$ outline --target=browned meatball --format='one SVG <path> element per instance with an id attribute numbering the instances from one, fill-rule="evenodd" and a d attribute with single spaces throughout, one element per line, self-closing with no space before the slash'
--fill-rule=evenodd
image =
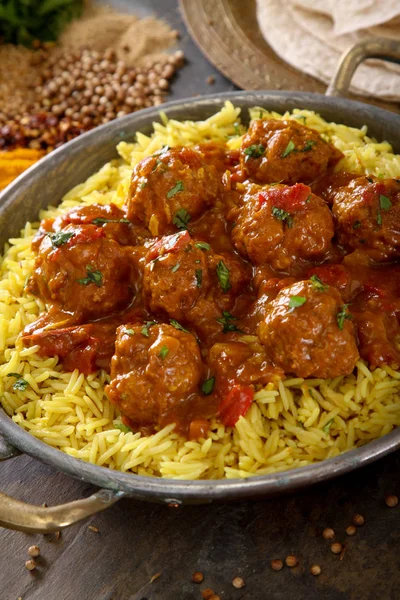
<path id="1" fill-rule="evenodd" d="M 69 226 L 59 232 L 43 236 L 38 251 L 38 255 L 35 261 L 34 270 L 28 289 L 46 301 L 56 305 L 63 311 L 77 313 L 78 318 L 99 318 L 124 308 L 132 301 L 134 294 L 132 285 L 133 273 L 132 251 L 122 247 L 115 241 L 107 238 L 103 229 L 94 225 Z"/>
<path id="2" fill-rule="evenodd" d="M 337 226 L 338 242 L 348 250 L 355 250 L 361 248 L 376 262 L 388 261 L 400 257 L 400 181 L 393 179 L 379 180 L 374 177 L 361 177 L 351 181 L 348 185 L 338 189 L 334 197 L 333 208 L 333 213 Z"/>
<path id="3" fill-rule="evenodd" d="M 213 205 L 221 190 L 220 178 L 214 166 L 206 163 L 201 152 L 188 148 L 175 147 L 153 155 L 141 161 L 133 171 L 130 189 L 126 203 L 129 219 L 146 225 L 154 237 L 185 228 L 190 220 L 197 218 L 208 207 Z"/>
<path id="4" fill-rule="evenodd" d="M 298 282 L 280 291 L 276 298 L 266 306 L 265 315 L 258 328 L 258 334 L 266 349 L 267 354 L 274 364 L 287 372 L 303 378 L 312 377 L 330 378 L 351 373 L 359 356 L 351 317 L 337 290 L 329 286 L 322 288 L 311 281 L 307 280 Z"/>
<path id="5" fill-rule="evenodd" d="M 232 233 L 232 239 L 239 252 L 250 259 L 255 265 L 268 264 L 277 270 L 286 271 L 299 259 L 308 260 L 321 259 L 329 250 L 334 233 L 333 220 L 329 209 L 323 200 L 311 193 L 310 188 L 301 183 L 293 186 L 280 185 L 259 187 L 251 186 L 238 213 Z"/>
<path id="6" fill-rule="evenodd" d="M 264 183 L 282 182 L 288 184 L 293 184 L 299 182 L 310 183 L 325 173 L 328 167 L 336 163 L 343 156 L 334 146 L 322 140 L 318 132 L 293 120 L 255 120 L 251 122 L 249 129 L 242 142 L 241 151 L 241 166 L 245 173 L 253 180 Z"/>
<path id="7" fill-rule="evenodd" d="M 111 372 L 111 383 L 106 388 L 106 392 L 111 402 L 119 408 L 122 414 L 135 426 L 152 426 L 164 423 L 173 418 L 174 409 L 178 408 L 184 401 L 189 402 L 198 389 L 203 377 L 203 366 L 198 345 L 193 335 L 176 329 L 172 326 L 164 324 L 147 324 L 142 325 L 126 325 L 118 328 L 115 354 L 112 359 Z"/>

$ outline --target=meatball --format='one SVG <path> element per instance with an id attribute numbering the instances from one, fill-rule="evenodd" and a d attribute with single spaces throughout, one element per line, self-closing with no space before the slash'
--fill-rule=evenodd
<path id="1" fill-rule="evenodd" d="M 271 120 L 255 120 L 251 122 L 249 129 L 242 142 L 241 151 L 241 165 L 244 172 L 252 179 L 258 182 L 265 183 L 282 182 L 290 185 L 298 182 L 310 183 L 323 175 L 330 166 L 335 164 L 343 155 L 332 145 L 324 141 L 320 136 L 318 132 L 293 120 Z"/>
<path id="2" fill-rule="evenodd" d="M 117 406 L 124 417 L 135 426 L 153 426 L 174 421 L 174 411 L 184 402 L 190 402 L 191 397 L 197 393 L 203 377 L 203 366 L 198 345 L 193 335 L 176 329 L 172 325 L 148 323 L 144 325 L 125 325 L 118 328 L 116 346 L 111 366 L 111 382 L 106 388 L 106 392 L 111 402 Z"/>
<path id="3" fill-rule="evenodd" d="M 141 161 L 133 171 L 130 189 L 126 203 L 129 220 L 140 223 L 145 224 L 153 235 L 157 236 L 183 229 L 190 220 L 199 217 L 206 208 L 214 204 L 222 188 L 220 178 L 214 166 L 206 163 L 201 152 L 188 148 L 176 147 L 162 151 Z"/>
<path id="4" fill-rule="evenodd" d="M 329 286 L 321 288 L 312 281 L 308 280 L 298 282 L 280 291 L 276 298 L 266 305 L 264 317 L 258 328 L 258 335 L 266 350 L 268 356 L 276 366 L 299 377 L 311 377 L 332 378 L 351 373 L 359 356 L 351 317 L 337 290 Z"/>
<path id="5" fill-rule="evenodd" d="M 374 177 L 360 177 L 353 180 L 346 186 L 339 188 L 334 196 L 332 211 L 335 219 L 339 243 L 346 249 L 351 251 L 361 248 L 376 262 L 390 261 L 400 257 L 400 181 L 393 179 L 379 180 Z"/>
<path id="6" fill-rule="evenodd" d="M 268 264 L 277 270 L 284 271 L 290 268 L 298 259 L 309 260 L 320 260 L 329 251 L 334 233 L 333 220 L 329 209 L 323 200 L 311 193 L 310 188 L 301 183 L 293 186 L 280 185 L 259 187 L 251 185 L 238 212 L 235 226 L 232 231 L 232 241 L 242 255 L 248 256 L 255 265 Z"/>
<path id="7" fill-rule="evenodd" d="M 103 229 L 94 225 L 69 226 L 60 232 L 46 234 L 41 240 L 32 276 L 28 285 L 28 290 L 46 301 L 56 305 L 63 311 L 77 313 L 81 319 L 96 319 L 125 308 L 133 300 L 134 292 L 132 283 L 134 266 L 131 249 L 121 247 L 116 241 L 107 238 Z"/>

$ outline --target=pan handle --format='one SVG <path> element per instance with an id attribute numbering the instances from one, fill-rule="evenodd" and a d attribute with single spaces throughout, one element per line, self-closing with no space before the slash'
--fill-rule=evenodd
<path id="1" fill-rule="evenodd" d="M 384 38 L 371 38 L 371 39 L 357 43 L 348 50 L 343 53 L 326 91 L 326 96 L 346 96 L 349 91 L 350 83 L 355 71 L 361 62 L 369 58 L 378 58 L 392 62 L 400 62 L 400 42 L 396 40 L 392 40 Z"/>
<path id="2" fill-rule="evenodd" d="M 15 499 L 0 492 L 0 526 L 3 527 L 27 533 L 49 533 L 58 531 L 75 523 L 104 510 L 111 506 L 123 497 L 125 493 L 121 491 L 116 492 L 106 489 L 102 489 L 87 498 L 67 503 L 53 507 L 44 507 L 32 505 L 26 503 Z"/>

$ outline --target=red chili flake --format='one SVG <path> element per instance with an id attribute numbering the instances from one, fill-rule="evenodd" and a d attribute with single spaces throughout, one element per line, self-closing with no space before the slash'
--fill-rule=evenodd
<path id="1" fill-rule="evenodd" d="M 191 242 L 191 237 L 187 230 L 168 236 L 166 236 L 157 241 L 150 249 L 147 255 L 147 260 L 153 260 L 158 257 L 170 252 L 177 252 L 181 249 L 187 246 Z"/>
<path id="2" fill-rule="evenodd" d="M 241 416 L 245 416 L 253 401 L 254 395 L 254 389 L 248 386 L 236 384 L 229 391 L 220 405 L 219 410 L 219 415 L 223 424 L 229 427 L 233 427 Z"/>
<path id="3" fill-rule="evenodd" d="M 270 186 L 265 190 L 259 193 L 259 200 L 261 205 L 269 202 L 271 206 L 282 209 L 290 213 L 291 212 L 302 209 L 306 204 L 306 202 L 311 193 L 311 188 L 303 183 L 298 183 L 292 186 Z"/>

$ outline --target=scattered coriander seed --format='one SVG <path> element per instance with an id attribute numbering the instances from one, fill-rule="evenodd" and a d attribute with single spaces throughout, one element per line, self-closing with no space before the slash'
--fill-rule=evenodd
<path id="1" fill-rule="evenodd" d="M 37 565 L 36 566 L 36 561 L 32 559 L 30 559 L 25 562 L 25 566 L 27 570 L 31 571 L 35 570 Z"/>
<path id="2" fill-rule="evenodd" d="M 331 545 L 331 549 L 332 553 L 336 554 L 340 554 L 342 551 L 343 547 L 341 543 L 339 542 L 335 542 Z"/>
<path id="3" fill-rule="evenodd" d="M 345 530 L 347 535 L 351 536 L 355 535 L 357 530 L 355 526 L 353 525 L 349 525 Z"/>
<path id="4" fill-rule="evenodd" d="M 363 516 L 359 514 L 355 514 L 352 520 L 354 525 L 358 526 L 362 526 L 365 522 L 365 520 Z"/>
<path id="5" fill-rule="evenodd" d="M 201 583 L 204 579 L 204 574 L 201 572 L 194 572 L 192 575 L 192 581 L 195 583 Z"/>
<path id="6" fill-rule="evenodd" d="M 322 533 L 324 539 L 332 539 L 335 537 L 335 533 L 333 529 L 329 528 L 325 528 Z"/>
<path id="7" fill-rule="evenodd" d="M 287 566 L 291 568 L 297 566 L 298 562 L 298 561 L 297 557 L 293 555 L 290 555 L 286 557 L 285 562 Z"/>
<path id="8" fill-rule="evenodd" d="M 40 554 L 40 550 L 39 546 L 35 545 L 28 547 L 28 555 L 35 558 L 39 556 Z"/>
<path id="9" fill-rule="evenodd" d="M 232 580 L 232 584 L 235 589 L 240 589 L 244 587 L 245 585 L 244 579 L 240 577 L 236 577 Z"/>
<path id="10" fill-rule="evenodd" d="M 387 506 L 392 508 L 397 506 L 399 502 L 399 501 L 398 497 L 395 495 L 389 494 L 391 495 L 386 495 L 385 500 L 385 502 Z"/>
<path id="11" fill-rule="evenodd" d="M 275 559 L 271 561 L 271 568 L 275 571 L 281 571 L 284 565 L 282 560 L 279 559 Z"/>
<path id="12" fill-rule="evenodd" d="M 315 576 L 316 576 L 320 575 L 321 571 L 321 567 L 318 565 L 312 565 L 310 569 L 311 574 Z"/>

